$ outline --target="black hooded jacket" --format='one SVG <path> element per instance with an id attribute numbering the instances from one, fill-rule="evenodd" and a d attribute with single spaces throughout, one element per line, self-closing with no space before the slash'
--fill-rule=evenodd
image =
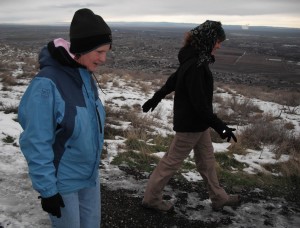
<path id="1" fill-rule="evenodd" d="M 159 100 L 163 99 L 168 94 L 175 91 L 174 104 L 174 131 L 179 132 L 201 132 L 211 127 L 219 133 L 223 130 L 226 124 L 217 117 L 213 112 L 212 104 L 213 98 L 213 77 L 209 67 L 208 63 L 204 63 L 200 66 L 197 66 L 197 52 L 193 47 L 188 46 L 183 48 L 179 51 L 178 58 L 180 65 L 176 72 L 171 75 L 161 89 L 154 94 L 153 98 Z"/>

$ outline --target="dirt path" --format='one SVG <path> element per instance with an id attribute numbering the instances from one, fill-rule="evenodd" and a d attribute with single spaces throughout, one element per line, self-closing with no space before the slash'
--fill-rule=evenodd
<path id="1" fill-rule="evenodd" d="M 165 214 L 156 212 L 148 209 L 144 209 L 141 205 L 142 198 L 134 197 L 130 197 L 131 192 L 127 190 L 123 190 L 111 191 L 104 186 L 102 189 L 102 210 L 101 227 L 106 228 L 118 228 L 123 227 L 133 228 L 158 227 L 187 227 L 191 228 L 196 227 L 218 227 L 218 225 L 226 223 L 231 221 L 226 221 L 212 222 L 208 224 L 204 222 L 198 221 L 193 221 L 179 216 L 174 212 Z"/>
<path id="2" fill-rule="evenodd" d="M 134 228 L 157 227 L 161 228 L 169 227 L 174 228 L 213 227 L 248 228 L 256 227 L 265 228 L 274 227 L 279 228 L 286 227 L 293 228 L 300 227 L 300 212 L 299 203 L 288 201 L 282 198 L 272 197 L 268 192 L 258 189 L 240 189 L 239 192 L 242 198 L 242 205 L 236 208 L 226 207 L 220 212 L 216 212 L 211 209 L 211 204 L 206 190 L 203 184 L 186 182 L 185 183 L 171 179 L 164 192 L 164 198 L 171 201 L 175 199 L 175 212 L 164 214 L 156 212 L 152 210 L 146 209 L 141 206 L 143 189 L 148 178 L 130 169 L 123 169 L 124 173 L 118 175 L 118 181 L 112 179 L 102 184 L 101 192 L 102 196 L 102 210 L 101 227 L 106 228 L 123 228 L 127 227 Z M 131 180 L 130 184 L 136 181 L 135 186 L 139 183 L 140 187 L 132 190 L 127 187 L 124 181 L 126 179 Z M 123 184 L 123 188 L 119 186 L 120 180 Z M 237 193 L 229 191 L 230 194 Z"/>

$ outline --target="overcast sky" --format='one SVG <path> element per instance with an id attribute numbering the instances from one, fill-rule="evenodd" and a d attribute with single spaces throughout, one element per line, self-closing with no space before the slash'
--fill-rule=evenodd
<path id="1" fill-rule="evenodd" d="M 201 0 L 105 0 L 41 0 L 0 0 L 0 23 L 44 24 L 57 24 L 70 22 L 75 11 L 84 7 L 92 9 L 95 13 L 100 15 L 108 22 L 113 22 L 128 21 L 126 22 L 139 21 L 170 22 L 201 23 L 207 19 L 220 21 L 225 25 L 238 25 L 263 26 L 290 27 L 300 28 L 300 0 Z"/>

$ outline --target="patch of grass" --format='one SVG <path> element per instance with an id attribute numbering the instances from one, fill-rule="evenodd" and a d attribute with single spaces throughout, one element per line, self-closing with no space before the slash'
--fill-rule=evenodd
<path id="1" fill-rule="evenodd" d="M 166 152 L 168 150 L 168 146 L 166 146 L 162 144 L 156 144 L 152 145 L 148 145 L 148 148 L 150 148 L 150 150 L 152 153 L 161 152 Z"/>
<path id="2" fill-rule="evenodd" d="M 15 78 L 15 77 L 12 76 L 8 74 L 3 75 L 1 76 L 2 80 L 2 84 L 3 82 L 4 86 L 8 87 L 6 86 L 14 86 L 18 84 Z"/>
<path id="3" fill-rule="evenodd" d="M 275 141 L 278 136 L 278 134 L 274 134 L 275 132 L 279 132 L 275 129 L 275 125 L 273 125 L 271 121 L 266 118 L 261 118 L 251 125 L 248 125 L 242 133 L 241 136 L 241 143 L 246 146 L 246 147 L 251 149 L 258 150 L 262 149 L 262 145 L 265 143 L 270 143 Z"/>
<path id="4" fill-rule="evenodd" d="M 118 109 L 112 108 L 108 106 L 107 108 L 106 106 L 106 111 L 107 121 L 111 121 L 114 119 L 121 119 L 121 120 L 130 122 L 129 126 L 134 128 L 136 130 L 144 131 L 151 130 L 151 126 L 155 126 L 155 122 L 151 119 L 146 116 L 140 116 L 138 112 L 133 109 L 136 107 L 131 107 L 127 106 L 126 109 L 123 105 L 122 109 Z"/>
<path id="5" fill-rule="evenodd" d="M 242 171 L 243 169 L 244 168 L 248 166 L 244 163 L 241 163 L 237 161 L 237 160 L 230 156 L 230 154 L 226 153 L 215 153 L 215 156 L 216 160 L 222 168 L 224 170 L 237 170 Z"/>
<path id="6" fill-rule="evenodd" d="M 233 191 L 236 189 L 242 189 L 246 191 L 252 190 L 256 188 L 262 189 L 268 196 L 273 197 L 283 197 L 291 201 L 300 202 L 300 197 L 299 193 L 300 189 L 300 184 L 299 163 L 290 164 L 290 161 L 286 164 L 283 163 L 263 165 L 265 166 L 263 167 L 272 172 L 282 173 L 282 176 L 278 176 L 267 174 L 262 173 L 254 174 L 248 174 L 242 171 L 241 163 L 240 165 L 235 162 L 230 161 L 223 155 L 217 156 L 219 161 L 221 156 L 222 165 L 217 167 L 217 171 L 220 183 L 224 186 L 227 191 Z M 289 173 L 292 168 L 298 170 L 292 174 L 287 175 L 284 170 L 284 166 Z M 239 171 L 232 172 L 229 168 L 233 165 L 237 165 Z"/>
<path id="7" fill-rule="evenodd" d="M 196 166 L 194 162 L 186 161 L 184 161 L 181 167 L 181 171 L 184 171 L 182 172 L 186 171 L 195 170 L 196 168 Z"/>
<path id="8" fill-rule="evenodd" d="M 173 135 L 169 135 L 165 137 L 164 137 L 160 135 L 155 135 L 155 137 L 153 139 L 153 144 L 156 144 L 153 147 L 155 152 L 165 151 L 166 152 L 168 150 L 169 146 L 170 145 L 172 141 L 174 136 Z"/>
<path id="9" fill-rule="evenodd" d="M 148 94 L 150 92 L 151 88 L 151 84 L 147 82 L 139 81 L 140 88 L 143 93 Z"/>
<path id="10" fill-rule="evenodd" d="M 126 164 L 127 165 L 133 168 L 135 168 L 139 170 L 140 171 L 150 172 L 153 171 L 154 167 L 153 168 L 152 164 L 157 164 L 159 160 L 159 158 L 148 154 L 145 152 L 139 152 L 129 151 L 127 152 L 119 153 L 113 160 L 111 164 L 116 165 Z"/>
<path id="11" fill-rule="evenodd" d="M 246 127 L 244 131 L 240 135 L 240 141 L 243 146 L 248 148 L 256 150 L 261 150 L 264 145 L 274 145 L 274 149 L 273 151 L 279 158 L 281 154 L 291 154 L 297 151 L 300 151 L 300 142 L 299 137 L 295 136 L 293 131 L 286 129 L 284 121 L 277 120 L 276 122 L 271 120 L 267 117 L 262 117 L 264 118 L 259 119 L 254 123 Z"/>
<path id="12" fill-rule="evenodd" d="M 150 155 L 153 153 L 160 152 L 166 152 L 173 137 L 170 135 L 166 137 L 159 135 L 149 135 L 142 131 L 142 132 L 137 129 L 126 131 L 125 139 L 126 138 L 125 144 L 125 148 L 124 148 L 127 152 L 120 153 L 114 160 L 112 164 L 121 165 L 119 164 L 124 163 L 130 167 L 149 172 L 153 170 L 153 164 L 157 164 L 161 158 L 154 156 Z M 190 165 L 186 164 L 185 169 L 191 169 Z M 191 168 L 195 168 L 194 166 Z"/>
<path id="13" fill-rule="evenodd" d="M 281 172 L 280 167 L 281 166 L 280 163 L 277 163 L 273 164 L 263 164 L 262 166 L 268 171 L 272 173 L 279 173 Z"/>
<path id="14" fill-rule="evenodd" d="M 148 148 L 147 144 L 143 141 L 140 140 L 136 138 L 130 138 L 125 141 L 125 146 L 126 144 L 127 149 L 132 150 L 137 150 L 139 151 L 143 149 L 144 148 Z"/>
<path id="15" fill-rule="evenodd" d="M 1 140 L 5 143 L 13 143 L 15 139 L 16 138 L 11 137 L 13 136 L 7 135 L 6 137 Z"/>
<path id="16" fill-rule="evenodd" d="M 278 176 L 263 174 L 261 173 L 256 175 L 252 175 L 239 172 L 240 173 L 233 173 L 226 171 L 219 172 L 220 182 L 225 185 L 227 190 L 231 190 L 238 187 L 242 189 L 253 189 L 258 188 L 264 190 L 268 196 L 273 197 L 283 197 L 289 200 L 296 202 L 300 202 L 300 197 L 299 193 L 300 189 L 300 176 L 293 175 L 288 178 L 284 176 Z"/>
<path id="17" fill-rule="evenodd" d="M 119 129 L 108 126 L 105 126 L 104 131 L 104 135 L 105 139 L 115 139 L 115 136 L 122 136 L 123 138 L 124 134 L 124 130 L 123 129 Z"/>
<path id="18" fill-rule="evenodd" d="M 141 129 L 132 129 L 125 132 L 125 136 L 124 136 L 127 140 L 125 141 L 126 149 L 129 150 L 138 150 L 136 151 L 146 150 L 150 153 L 161 152 L 165 152 L 167 151 L 173 137 L 173 136 L 170 135 L 166 137 L 164 137 L 160 135 L 152 135 L 148 134 L 144 131 Z"/>
<path id="19" fill-rule="evenodd" d="M 228 170 L 223 169 L 219 167 L 218 169 L 217 169 L 220 183 L 221 183 L 226 186 L 227 189 L 233 189 L 237 187 L 244 188 L 249 189 L 247 188 L 252 188 L 259 187 L 262 181 L 255 175 L 246 174 L 242 172 L 234 172 L 234 173 Z"/>
<path id="20" fill-rule="evenodd" d="M 233 83 L 229 85 L 227 85 L 223 83 L 216 83 L 218 87 L 226 88 L 230 87 L 233 90 L 237 92 L 237 93 L 250 98 L 257 98 L 261 100 L 278 103 L 279 104 L 291 106 L 295 107 L 299 105 L 300 101 L 299 90 L 295 91 L 291 91 L 290 89 L 277 89 L 269 87 L 263 86 L 255 86 L 254 90 L 253 87 L 245 85 L 239 84 L 235 84 Z"/>
<path id="21" fill-rule="evenodd" d="M 163 144 L 157 143 L 159 144 L 152 143 L 154 144 L 148 144 L 144 141 L 141 140 L 137 138 L 128 138 L 125 142 L 126 148 L 129 150 L 138 150 L 136 151 L 146 150 L 150 152 L 148 153 L 154 153 L 163 151 L 165 152 L 168 148 L 169 147 Z"/>
<path id="22" fill-rule="evenodd" d="M 244 147 L 242 143 L 241 143 L 239 139 L 238 138 L 238 142 L 236 143 L 231 144 L 228 148 L 229 151 L 227 152 L 232 155 L 235 154 L 241 155 L 245 155 L 249 152 L 247 152 L 247 148 Z"/>
<path id="23" fill-rule="evenodd" d="M 225 99 L 223 98 L 219 98 L 217 97 L 214 99 L 219 105 L 217 109 L 217 114 L 221 119 L 227 123 L 232 125 L 239 124 L 247 124 L 249 121 L 249 117 L 257 113 L 262 113 L 263 111 L 259 109 L 259 107 L 253 103 L 252 99 L 242 97 L 242 98 L 235 95 L 232 95 L 234 96 Z"/>
<path id="24" fill-rule="evenodd" d="M 300 158 L 299 154 L 297 158 L 291 158 L 287 161 L 273 164 L 264 164 L 263 167 L 267 170 L 273 173 L 278 173 L 286 177 L 286 178 L 290 178 L 292 176 L 299 176 L 300 178 L 300 163 L 299 156 Z"/>

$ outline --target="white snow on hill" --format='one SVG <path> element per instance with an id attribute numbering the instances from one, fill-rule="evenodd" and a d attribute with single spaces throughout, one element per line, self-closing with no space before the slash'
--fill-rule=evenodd
<path id="1" fill-rule="evenodd" d="M 41 208 L 37 193 L 32 189 L 30 180 L 28 176 L 27 165 L 18 145 L 19 136 L 22 131 L 21 127 L 16 121 L 17 115 L 12 113 L 6 114 L 0 110 L 0 228 L 45 228 L 50 227 L 48 216 Z M 268 216 L 274 220 L 275 227 L 300 227 L 300 214 L 295 212 L 288 218 L 279 213 L 281 208 L 287 203 L 282 198 L 268 200 L 262 200 L 256 204 L 250 203 L 244 204 L 236 210 L 233 210 L 229 207 L 224 208 L 232 218 L 233 222 L 229 227 L 265 227 L 263 215 Z M 118 145 L 124 143 L 125 139 L 121 137 L 117 137 L 113 139 L 106 140 L 108 156 L 103 161 L 104 168 L 101 172 L 101 180 L 103 184 L 113 189 L 124 188 L 137 190 L 137 196 L 142 196 L 147 180 L 138 181 L 127 175 L 116 166 L 111 164 L 112 158 L 119 153 L 118 149 Z M 143 104 L 153 93 L 145 94 L 135 87 L 135 83 L 129 83 L 121 77 L 116 77 L 120 86 L 113 86 L 111 82 L 106 85 L 104 90 L 105 94 L 100 91 L 102 100 L 108 105 L 108 100 L 110 107 L 119 108 L 125 105 Z M 249 165 L 244 171 L 254 174 L 264 170 L 261 165 L 267 163 L 275 163 L 281 161 L 285 161 L 289 159 L 288 155 L 282 156 L 278 161 L 268 148 L 264 148 L 264 151 L 259 151 L 249 150 L 247 155 L 235 155 L 236 159 Z M 186 215 L 182 215 L 194 220 L 211 221 L 218 219 L 225 215 L 218 212 L 212 212 L 210 206 L 210 200 L 199 201 L 196 194 L 189 194 L 188 200 L 191 210 L 187 211 Z M 154 115 L 155 111 L 159 111 L 160 115 L 162 128 L 156 129 L 159 134 L 172 134 L 172 123 L 168 117 L 172 114 L 172 100 L 163 100 L 162 102 L 153 113 L 140 113 L 140 115 Z M 0 82 L 1 92 L 0 104 L 6 107 L 16 107 L 27 85 L 12 87 L 12 90 L 4 90 Z M 282 106 L 275 103 L 266 102 L 255 99 L 252 101 L 266 112 L 277 113 Z M 285 118 L 294 123 L 297 128 L 295 132 L 300 132 L 299 126 L 300 116 L 300 106 L 297 114 L 282 114 L 281 118 Z M 230 144 L 226 142 L 224 143 L 214 143 L 215 153 L 222 152 L 226 152 Z M 185 173 L 186 178 L 191 181 L 197 181 L 201 180 L 201 176 L 197 173 L 193 172 Z M 204 208 L 200 214 L 195 208 L 201 204 Z M 173 196 L 172 189 L 166 188 L 166 192 Z M 124 122 L 122 127 L 127 128 L 130 123 Z M 19 67 L 13 75 L 21 74 Z M 165 151 L 161 151 L 157 156 L 161 157 Z M 256 189 L 257 193 L 262 190 Z M 272 208 L 272 210 L 267 210 L 267 208 Z"/>

